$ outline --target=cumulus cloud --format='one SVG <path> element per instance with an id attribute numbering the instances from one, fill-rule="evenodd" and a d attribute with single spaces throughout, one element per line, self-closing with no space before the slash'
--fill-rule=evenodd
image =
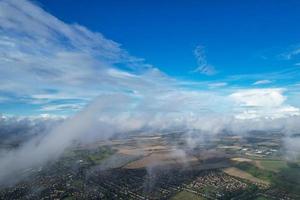
<path id="1" fill-rule="evenodd" d="M 216 134 L 225 129 L 237 132 L 251 130 L 254 126 L 258 129 L 264 130 L 270 128 L 288 129 L 298 118 L 299 109 L 287 104 L 284 89 L 278 88 L 243 90 L 201 90 L 185 85 L 180 81 L 169 77 L 158 69 L 131 55 L 117 43 L 104 37 L 101 33 L 95 33 L 78 24 L 67 24 L 56 18 L 30 2 L 21 0 L 2 0 L 0 4 L 0 92 L 7 94 L 1 101 L 9 101 L 9 98 L 27 101 L 31 104 L 39 105 L 40 112 L 46 112 L 70 109 L 77 110 L 76 114 L 72 115 L 46 130 L 42 137 L 33 137 L 25 142 L 19 147 L 12 150 L 0 152 L 0 182 L 14 176 L 25 169 L 43 164 L 60 156 L 63 151 L 75 141 L 88 142 L 96 138 L 106 139 L 117 133 L 125 134 L 130 131 L 149 130 L 196 130 L 199 134 L 203 133 Z M 194 52 L 199 65 L 195 71 L 208 75 L 213 75 L 217 71 L 207 63 L 203 47 L 198 46 Z M 226 86 L 225 82 L 209 83 L 214 88 Z M 40 130 L 38 125 L 27 125 L 32 132 Z M 6 123 L 5 119 L 0 127 L 3 132 L 7 133 Z M 10 121 L 18 127 L 19 119 Z M 14 132 L 13 125 L 9 125 L 10 129 Z M 31 124 L 29 119 L 25 124 Z M 27 129 L 22 125 L 20 129 Z"/>
<path id="2" fill-rule="evenodd" d="M 283 91 L 283 89 L 279 88 L 276 88 L 272 89 L 249 89 L 241 90 L 232 94 L 231 95 L 231 96 L 239 105 L 252 107 L 250 106 L 261 107 L 274 107 L 282 105 L 282 103 L 286 100 L 286 96 L 282 95 Z"/>
<path id="3" fill-rule="evenodd" d="M 230 98 L 239 106 L 236 108 L 239 112 L 235 117 L 243 119 L 250 118 L 276 118 L 287 117 L 296 115 L 300 114 L 300 109 L 284 103 L 286 100 L 286 96 L 283 95 L 284 89 L 280 88 L 270 88 L 266 89 L 247 89 L 241 90 L 230 95 Z"/>

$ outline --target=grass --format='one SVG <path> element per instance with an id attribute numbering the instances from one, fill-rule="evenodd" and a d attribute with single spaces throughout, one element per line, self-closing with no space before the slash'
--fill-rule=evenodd
<path id="1" fill-rule="evenodd" d="M 243 170 L 237 169 L 239 168 L 231 167 L 229 168 L 227 168 L 223 170 L 226 173 L 232 176 L 233 176 L 247 180 L 254 183 L 259 183 L 268 185 L 269 183 L 269 182 L 253 176 L 253 175 Z"/>
<path id="2" fill-rule="evenodd" d="M 273 179 L 274 175 L 274 173 L 273 172 L 262 169 L 261 169 L 257 167 L 252 164 L 244 162 L 234 165 L 236 167 L 242 170 L 247 172 L 253 176 L 260 179 L 267 181 L 271 183 Z"/>
<path id="3" fill-rule="evenodd" d="M 105 159 L 109 157 L 115 153 L 117 151 L 107 146 L 100 146 L 100 147 L 93 149 L 70 149 L 65 151 L 64 154 L 62 161 L 65 166 L 69 166 L 73 164 L 79 160 L 82 160 L 83 162 L 95 165 L 99 164 Z"/>
<path id="4" fill-rule="evenodd" d="M 263 169 L 276 172 L 280 171 L 280 170 L 285 168 L 287 167 L 287 163 L 285 161 L 281 160 L 262 160 L 258 161 L 263 168 Z"/>
<path id="5" fill-rule="evenodd" d="M 295 164 L 288 164 L 288 167 L 283 169 L 278 173 L 276 177 L 273 181 L 273 184 L 277 187 L 286 191 L 292 194 L 299 195 L 300 195 L 300 169 L 299 165 Z"/>
<path id="6" fill-rule="evenodd" d="M 204 200 L 204 198 L 202 198 L 202 197 L 192 193 L 185 191 L 181 191 L 171 198 L 171 200 L 192 200 L 190 199 L 197 200 Z"/>
<path id="7" fill-rule="evenodd" d="M 205 195 L 209 196 L 209 194 L 216 192 L 217 189 L 215 187 L 211 186 L 206 186 L 202 189 L 203 191 L 201 192 L 205 194 Z"/>
<path id="8" fill-rule="evenodd" d="M 98 149 L 100 150 L 94 153 L 90 153 L 88 154 L 88 158 L 95 164 L 100 164 L 102 160 L 103 160 L 107 158 L 112 155 L 115 151 L 111 150 L 113 149 L 105 148 L 101 148 L 103 149 Z"/>
<path id="9" fill-rule="evenodd" d="M 249 173 L 258 178 L 269 181 L 271 183 L 272 187 L 277 188 L 286 192 L 290 194 L 291 195 L 296 195 L 295 199 L 300 199 L 300 168 L 299 164 L 294 162 L 292 163 L 286 163 L 285 165 L 281 162 L 274 163 L 270 162 L 265 162 L 266 167 L 270 167 L 276 169 L 278 169 L 278 172 L 270 171 L 262 169 L 259 168 L 249 163 L 237 163 L 236 167 Z M 274 166 L 270 165 L 274 164 Z"/>

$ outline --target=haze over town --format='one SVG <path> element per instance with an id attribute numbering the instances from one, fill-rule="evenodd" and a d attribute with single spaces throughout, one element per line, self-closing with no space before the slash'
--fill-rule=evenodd
<path id="1" fill-rule="evenodd" d="M 272 194 L 282 194 L 281 199 L 298 199 L 297 187 L 290 191 L 282 186 L 282 174 L 293 173 L 299 182 L 300 125 L 299 70 L 300 54 L 298 21 L 300 5 L 297 1 L 278 2 L 274 5 L 270 2 L 211 2 L 205 1 L 171 2 L 167 1 L 157 2 L 114 1 L 117 5 L 104 1 L 79 2 L 58 1 L 1 0 L 0 6 L 0 171 L 1 199 L 46 199 L 52 195 L 59 199 L 72 197 L 81 199 L 102 198 L 168 199 L 191 195 L 197 195 L 189 198 L 216 199 L 251 199 L 262 198 L 277 199 Z M 130 172 L 145 186 L 140 190 L 134 191 L 129 179 L 117 181 Z M 166 184 L 163 173 L 170 173 L 174 178 L 163 193 L 160 185 Z M 226 179 L 223 190 L 212 189 L 214 181 L 221 182 Z M 98 186 L 97 180 L 111 179 L 111 182 Z M 64 187 L 55 188 L 61 178 Z M 280 18 L 275 14 L 285 8 Z M 181 171 L 184 175 L 176 177 L 176 171 Z M 52 180 L 45 182 L 46 173 Z M 123 189 L 115 192 L 116 184 Z M 210 11 L 217 11 L 221 12 L 213 15 Z M 34 179 L 34 187 L 28 183 Z M 231 15 L 223 18 L 223 13 Z"/>

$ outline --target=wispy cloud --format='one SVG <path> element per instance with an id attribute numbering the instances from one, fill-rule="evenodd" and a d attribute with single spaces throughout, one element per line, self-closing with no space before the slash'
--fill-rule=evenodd
<path id="1" fill-rule="evenodd" d="M 266 76 L 268 79 L 266 80 L 284 80 L 297 81 L 300 75 L 300 71 L 299 67 L 291 67 L 282 70 L 270 72 L 260 73 L 239 74 L 231 75 L 224 79 L 226 81 L 254 81 L 254 82 L 258 80 L 265 80 Z"/>
<path id="2" fill-rule="evenodd" d="M 217 72 L 214 66 L 207 63 L 206 55 L 204 46 L 199 45 L 195 48 L 194 53 L 195 57 L 197 61 L 197 66 L 193 71 L 193 72 L 197 72 L 206 75 L 213 75 L 217 73 Z"/>
<path id="3" fill-rule="evenodd" d="M 226 128 L 237 132 L 249 130 L 254 127 L 253 123 L 262 122 L 272 119 L 285 118 L 280 122 L 262 123 L 261 129 L 282 126 L 282 122 L 292 119 L 299 113 L 299 109 L 289 104 L 284 89 L 278 88 L 270 88 L 251 90 L 221 89 L 226 86 L 227 81 L 205 83 L 206 89 L 194 88 L 195 84 L 190 84 L 170 77 L 151 65 L 145 63 L 143 59 L 132 56 L 117 43 L 104 37 L 101 33 L 93 32 L 78 24 L 68 24 L 56 18 L 30 2 L 21 0 L 2 0 L 0 4 L 0 94 L 5 97 L 0 100 L 5 102 L 8 98 L 40 105 L 37 109 L 47 113 L 53 111 L 72 109 L 78 111 L 38 140 L 34 138 L 15 150 L 7 152 L 1 152 L 0 173 L 0 181 L 7 180 L 23 170 L 46 162 L 59 156 L 74 140 L 85 141 L 87 137 L 107 139 L 114 134 L 140 130 L 149 130 L 153 131 L 187 129 L 197 130 L 198 134 L 205 133 L 215 134 Z M 215 68 L 207 63 L 204 48 L 199 45 L 195 50 L 198 67 L 193 71 L 208 75 L 217 74 Z M 250 77 L 246 75 L 229 78 L 236 80 Z M 255 75 L 255 80 L 261 80 L 263 75 Z M 296 76 L 294 72 L 287 71 L 283 76 L 292 74 Z M 208 91 L 209 83 L 214 89 Z"/>
<path id="4" fill-rule="evenodd" d="M 271 81 L 266 79 L 264 80 L 259 80 L 253 83 L 253 85 L 260 85 L 269 84 L 273 82 Z"/>
<path id="5" fill-rule="evenodd" d="M 208 86 L 214 88 L 227 86 L 229 84 L 225 82 L 212 82 L 214 83 L 209 83 Z"/>
<path id="6" fill-rule="evenodd" d="M 288 60 L 290 60 L 299 55 L 300 55 L 300 48 L 299 46 L 290 51 L 285 53 L 281 54 L 282 57 Z"/>
<path id="7" fill-rule="evenodd" d="M 104 92 L 110 92 L 116 90 L 138 90 L 144 87 L 150 89 L 154 79 L 157 83 L 165 79 L 160 73 L 153 73 L 158 70 L 143 61 L 143 59 L 132 56 L 117 43 L 104 37 L 101 33 L 92 32 L 80 25 L 76 24 L 67 24 L 54 17 L 28 1 L 19 1 L 15 0 L 9 1 L 0 1 L 0 25 L 1 29 L 0 38 L 0 91 L 4 93 L 13 93 L 14 97 L 31 99 L 33 103 L 42 102 L 41 99 L 48 103 L 63 98 L 76 99 L 79 101 L 86 102 L 91 99 Z M 49 94 L 49 89 L 57 92 Z M 127 68 L 131 73 L 126 72 Z M 118 66 L 122 66 L 121 70 Z"/>
<path id="8" fill-rule="evenodd" d="M 41 111 L 45 112 L 54 111 L 69 110 L 73 110 L 78 111 L 83 108 L 83 105 L 81 105 L 77 103 L 72 104 L 68 104 L 64 103 L 66 104 L 55 105 L 51 105 L 43 106 L 41 109 Z"/>

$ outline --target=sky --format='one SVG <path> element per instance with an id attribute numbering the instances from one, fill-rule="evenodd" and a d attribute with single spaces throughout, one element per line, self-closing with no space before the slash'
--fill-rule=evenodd
<path id="1" fill-rule="evenodd" d="M 298 26 L 300 5 L 299 1 L 237 1 L 110 1 L 82 1 L 60 0 L 9 1 L 3 0 L 0 4 L 0 114 L 11 116 L 69 116 L 79 111 L 97 97 L 109 93 L 120 93 L 133 96 L 138 99 L 156 96 L 153 105 L 157 99 L 165 104 L 171 100 L 162 96 L 177 98 L 179 105 L 187 105 L 192 108 L 181 107 L 184 112 L 189 109 L 196 114 L 205 110 L 224 114 L 233 113 L 241 118 L 241 113 L 250 112 L 260 113 L 258 117 L 269 117 L 298 114 L 300 80 L 300 27 Z"/>
<path id="2" fill-rule="evenodd" d="M 203 80 L 203 77 L 187 73 L 193 70 L 196 65 L 193 52 L 197 45 L 205 46 L 208 61 L 220 71 L 218 78 L 222 78 L 227 75 L 246 73 L 261 73 L 284 69 L 296 63 L 282 61 L 276 56 L 297 47 L 299 43 L 299 28 L 298 23 L 300 19 L 299 13 L 300 5 L 299 1 L 246 1 L 242 3 L 238 1 L 169 1 L 100 1 L 76 2 L 69 0 L 55 1 L 40 1 L 40 5 L 48 11 L 67 23 L 77 23 L 87 26 L 90 30 L 100 32 L 107 37 L 120 43 L 134 55 L 144 58 L 150 63 L 158 67 L 163 71 L 172 76 L 192 78 L 198 80 Z"/>
<path id="3" fill-rule="evenodd" d="M 185 130 L 188 141 L 196 141 L 204 134 L 216 135 L 224 130 L 242 135 L 254 130 L 264 131 L 279 130 L 284 134 L 283 146 L 299 154 L 300 140 L 292 136 L 300 130 L 300 36 L 299 18 L 300 2 L 295 0 L 281 1 L 194 1 L 121 1 L 21 0 L 0 0 L 0 138 L 4 141 L 6 135 L 21 139 L 20 134 L 32 136 L 16 149 L 0 150 L 0 182 L 6 182 L 23 170 L 40 165 L 58 157 L 75 141 L 90 142 L 96 139 L 107 139 L 116 134 L 124 134 L 132 132 L 143 134 L 175 130 Z"/>

